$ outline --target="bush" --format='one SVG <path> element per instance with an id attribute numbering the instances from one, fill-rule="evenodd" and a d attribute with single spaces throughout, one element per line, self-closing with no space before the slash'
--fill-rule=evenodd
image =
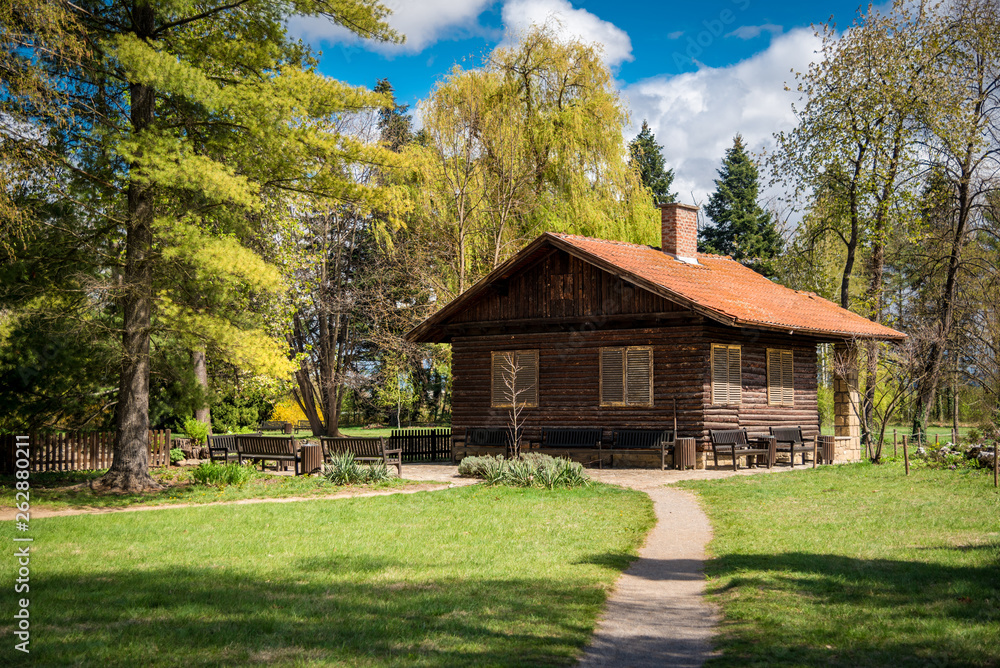
<path id="1" fill-rule="evenodd" d="M 192 471 L 191 476 L 195 483 L 210 486 L 224 487 L 228 485 L 236 485 L 241 487 L 258 475 L 252 463 L 240 464 L 235 463 L 221 464 L 217 462 L 207 461 L 202 463 Z"/>
<path id="2" fill-rule="evenodd" d="M 323 467 L 322 476 L 332 483 L 339 486 L 356 484 L 377 483 L 384 482 L 391 477 L 385 462 L 374 462 L 365 467 L 360 466 L 355 460 L 353 452 L 345 452 L 332 455 L 330 463 Z"/>
<path id="3" fill-rule="evenodd" d="M 480 478 L 488 485 L 504 485 L 516 487 L 541 487 L 546 488 L 586 486 L 589 482 L 582 465 L 565 458 L 554 458 L 548 455 L 537 453 L 525 453 L 518 459 L 507 459 L 489 456 L 464 458 L 459 467 L 459 475 Z"/>
<path id="4" fill-rule="evenodd" d="M 183 424 L 184 434 L 191 439 L 193 444 L 197 446 L 205 445 L 210 429 L 210 425 L 191 417 L 186 419 Z"/>
<path id="5" fill-rule="evenodd" d="M 185 456 L 183 450 L 179 448 L 172 448 L 169 453 L 170 461 L 171 464 L 176 464 L 181 461 L 185 459 Z"/>
<path id="6" fill-rule="evenodd" d="M 212 419 L 217 433 L 244 433 L 248 425 L 257 425 L 262 421 L 271 419 L 274 408 L 272 399 L 264 390 L 249 388 L 244 388 L 239 392 L 233 392 L 223 397 L 212 405 Z M 257 430 L 255 426 L 250 431 Z"/>

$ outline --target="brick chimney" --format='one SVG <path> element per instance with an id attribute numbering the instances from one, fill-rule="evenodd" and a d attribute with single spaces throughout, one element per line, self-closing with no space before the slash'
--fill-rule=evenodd
<path id="1" fill-rule="evenodd" d="M 661 248 L 663 252 L 673 256 L 680 261 L 697 264 L 697 216 L 699 207 L 691 205 L 676 203 L 661 203 Z"/>

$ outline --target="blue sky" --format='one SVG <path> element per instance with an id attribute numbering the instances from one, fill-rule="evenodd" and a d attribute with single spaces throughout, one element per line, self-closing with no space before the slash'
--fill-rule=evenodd
<path id="1" fill-rule="evenodd" d="M 714 187 L 712 181 L 723 154 L 736 132 L 741 132 L 754 150 L 763 151 L 773 145 L 772 133 L 792 127 L 791 103 L 796 99 L 782 87 L 792 80 L 791 70 L 803 71 L 814 58 L 819 44 L 809 26 L 833 18 L 839 27 L 846 27 L 857 17 L 858 2 L 765 2 L 761 0 L 711 0 L 707 2 L 667 3 L 599 0 L 390 0 L 383 3 L 394 11 L 388 22 L 407 36 L 407 43 L 398 47 L 362 42 L 337 26 L 315 19 L 292 19 L 288 29 L 322 51 L 321 70 L 330 77 L 371 88 L 379 78 L 389 78 L 400 102 L 415 106 L 456 63 L 465 67 L 477 66 L 484 54 L 532 24 L 554 17 L 565 34 L 601 44 L 622 97 L 633 119 L 626 140 L 633 135 L 644 118 L 648 120 L 676 174 L 675 188 L 684 202 L 702 203 Z"/>

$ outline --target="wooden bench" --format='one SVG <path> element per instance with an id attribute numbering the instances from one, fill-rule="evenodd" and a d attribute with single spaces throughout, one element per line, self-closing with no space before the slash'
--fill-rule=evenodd
<path id="1" fill-rule="evenodd" d="M 249 434 L 237 434 L 209 435 L 207 438 L 207 446 L 209 449 L 210 460 L 214 462 L 219 461 L 225 463 L 229 463 L 231 457 L 233 461 L 239 461 L 239 453 L 237 447 L 236 440 L 237 436 L 260 436 L 260 432 Z"/>
<path id="2" fill-rule="evenodd" d="M 285 426 L 287 423 L 284 421 L 262 421 L 259 427 L 259 431 L 285 431 L 286 427 Z"/>
<path id="3" fill-rule="evenodd" d="M 486 448 L 486 454 L 498 454 L 509 455 L 512 450 L 510 441 L 511 429 L 503 427 L 470 427 L 465 430 L 464 436 L 452 436 L 452 462 L 460 461 L 461 457 L 481 452 Z M 518 428 L 517 439 L 519 444 L 523 439 L 523 429 Z M 468 452 L 473 449 L 473 453 Z"/>
<path id="4" fill-rule="evenodd" d="M 310 420 L 298 420 L 295 424 L 294 430 L 296 434 L 301 430 L 310 431 L 308 432 L 312 433 L 312 428 Z"/>
<path id="5" fill-rule="evenodd" d="M 294 463 L 296 476 L 300 474 L 301 457 L 296 439 L 290 437 L 250 435 L 237 435 L 235 438 L 240 464 L 246 459 L 256 462 L 260 460 L 263 471 L 265 461 L 274 461 L 278 464 L 290 461 Z"/>
<path id="6" fill-rule="evenodd" d="M 733 429 L 731 430 L 710 430 L 710 434 L 713 451 L 713 456 L 716 470 L 719 466 L 718 459 L 720 455 L 732 457 L 733 471 L 738 470 L 738 457 L 765 456 L 767 468 L 771 468 L 775 458 L 775 440 L 771 437 L 767 437 L 768 445 L 762 447 L 760 439 L 754 439 L 754 443 L 749 442 L 746 429 Z M 749 458 L 747 463 L 749 467 Z"/>
<path id="7" fill-rule="evenodd" d="M 674 447 L 674 432 L 670 429 L 665 430 L 657 429 L 615 429 L 612 434 L 612 445 L 610 450 L 601 448 L 602 453 L 608 451 L 611 455 L 611 464 L 613 468 L 614 454 L 645 453 L 659 451 L 661 456 L 661 470 L 666 470 L 666 456 L 673 453 Z"/>
<path id="8" fill-rule="evenodd" d="M 603 434 L 603 428 L 544 427 L 541 432 L 541 438 L 538 442 L 538 449 L 556 451 L 545 453 L 557 456 L 576 456 L 587 459 L 584 463 L 592 464 L 596 462 L 600 468 L 603 468 L 601 445 Z"/>
<path id="9" fill-rule="evenodd" d="M 813 461 L 816 461 L 816 439 L 814 438 L 812 444 L 806 444 L 802 435 L 801 427 L 770 427 L 770 434 L 776 438 L 776 449 L 777 453 L 788 452 L 790 460 L 790 466 L 794 468 L 795 454 L 802 454 L 802 464 L 806 465 L 806 454 L 812 453 Z"/>
<path id="10" fill-rule="evenodd" d="M 382 462 L 387 466 L 395 466 L 398 474 L 401 478 L 401 457 L 402 449 L 386 449 L 386 439 L 381 437 L 321 437 L 320 441 L 323 448 L 324 457 L 328 460 L 332 455 L 347 452 L 353 453 L 355 461 L 362 462 Z"/>

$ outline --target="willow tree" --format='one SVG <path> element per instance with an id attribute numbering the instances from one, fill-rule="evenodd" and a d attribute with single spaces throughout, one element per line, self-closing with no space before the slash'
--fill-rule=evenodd
<path id="1" fill-rule="evenodd" d="M 443 269 L 438 282 L 442 295 L 459 292 L 514 253 L 528 239 L 543 231 L 558 231 L 645 243 L 657 242 L 657 213 L 636 169 L 631 168 L 622 137 L 628 116 L 596 47 L 577 40 L 560 41 L 550 25 L 530 29 L 514 46 L 496 48 L 476 70 L 454 69 L 421 105 L 425 142 L 410 149 L 417 168 L 422 216 L 430 243 L 437 245 Z"/>
<path id="2" fill-rule="evenodd" d="M 90 286 L 93 294 L 104 294 L 120 337 L 120 366 L 115 417 L 114 460 L 97 487 L 135 492 L 156 485 L 146 473 L 148 458 L 150 343 L 155 332 L 168 328 L 192 346 L 215 345 L 238 362 L 275 376 L 290 371 L 278 338 L 259 323 L 243 320 L 245 312 L 282 287 L 279 272 L 265 260 L 289 223 L 289 210 L 317 199 L 377 202 L 380 191 L 351 182 L 348 164 L 376 160 L 373 149 L 336 132 L 335 117 L 345 111 L 379 104 L 381 97 L 320 76 L 308 49 L 287 37 L 283 23 L 291 13 L 327 18 L 363 36 L 385 40 L 399 39 L 383 21 L 387 11 L 374 0 L 311 0 L 178 3 L 143 0 L 58 0 L 69 49 L 46 37 L 43 28 L 22 20 L 16 48 L 9 56 L 37 74 L 37 80 L 60 93 L 56 104 L 40 105 L 32 95 L 1 95 L 4 106 L 31 126 L 12 140 L 57 166 L 58 177 L 49 181 L 47 199 L 68 199 L 88 211 L 86 243 L 94 244 L 104 283 Z"/>

